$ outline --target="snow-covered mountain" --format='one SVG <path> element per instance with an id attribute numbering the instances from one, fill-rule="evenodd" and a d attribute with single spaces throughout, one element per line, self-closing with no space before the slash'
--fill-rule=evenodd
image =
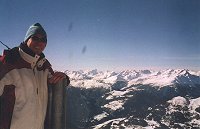
<path id="1" fill-rule="evenodd" d="M 99 71 L 95 69 L 95 70 L 88 71 L 84 71 L 80 70 L 81 71 L 66 71 L 66 74 L 70 76 L 71 80 L 71 84 L 74 86 L 79 86 L 77 87 L 84 86 L 82 87 L 88 86 L 86 87 L 93 86 L 110 86 L 117 82 L 118 81 L 122 81 L 127 82 L 130 87 L 130 85 L 141 84 L 150 84 L 156 86 L 166 86 L 176 84 L 189 84 L 191 85 L 200 84 L 199 77 L 199 72 L 190 71 L 185 69 L 179 69 L 175 70 L 171 69 L 159 71 L 141 70 L 135 71 L 137 70 L 130 70 L 118 72 L 110 71 L 104 71 L 106 72 Z"/>
<path id="2" fill-rule="evenodd" d="M 184 69 L 171 69 L 158 71 L 148 70 L 129 70 L 117 72 L 113 71 L 100 71 L 96 70 L 81 71 L 66 71 L 66 74 L 70 76 L 71 80 L 71 86 L 69 86 L 67 91 L 68 119 L 67 124 L 70 128 L 83 129 L 87 128 L 104 129 L 110 128 L 115 129 L 115 128 L 130 129 L 142 129 L 140 128 L 149 129 L 159 128 L 166 129 L 173 129 L 178 128 L 182 129 L 189 128 L 195 129 L 200 127 L 200 79 L 199 72 L 192 71 Z"/>

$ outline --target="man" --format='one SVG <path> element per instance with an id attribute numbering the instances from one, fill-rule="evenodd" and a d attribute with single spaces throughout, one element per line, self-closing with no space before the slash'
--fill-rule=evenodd
<path id="1" fill-rule="evenodd" d="M 45 31 L 42 26 L 38 23 L 37 23 L 29 27 L 23 42 L 19 46 L 9 50 L 5 50 L 2 56 L 0 56 L 0 94 L 1 98 L 0 121 L 0 129 L 44 129 L 44 122 L 46 114 L 48 98 L 48 90 L 47 83 L 56 83 L 61 80 L 65 78 L 67 79 L 69 85 L 69 80 L 68 76 L 61 72 L 56 72 L 54 73 L 52 69 L 50 64 L 42 52 L 45 48 L 47 44 L 47 35 Z"/>

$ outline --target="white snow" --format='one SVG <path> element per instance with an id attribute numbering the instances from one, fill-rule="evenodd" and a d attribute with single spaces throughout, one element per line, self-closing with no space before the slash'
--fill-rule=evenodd
<path id="1" fill-rule="evenodd" d="M 158 122 L 157 122 L 153 120 L 145 120 L 148 124 L 148 126 L 143 128 L 146 129 L 153 129 L 161 126 L 160 125 Z"/>
<path id="2" fill-rule="evenodd" d="M 108 116 L 108 113 L 104 112 L 103 113 L 98 115 L 94 116 L 94 119 L 99 121 L 104 118 Z"/>
<path id="3" fill-rule="evenodd" d="M 121 121 L 125 119 L 126 118 L 117 118 L 119 119 L 115 119 L 109 120 L 101 124 L 100 124 L 93 128 L 94 129 L 101 129 L 105 126 L 103 125 L 106 125 L 112 122 Z"/>
<path id="4" fill-rule="evenodd" d="M 89 88 L 90 86 L 95 87 L 93 86 L 99 87 L 103 87 L 107 88 L 111 86 L 117 82 L 118 81 L 122 81 L 127 82 L 129 86 L 137 84 L 145 84 L 149 85 L 160 86 L 160 87 L 172 85 L 176 83 L 181 84 L 187 84 L 191 85 L 200 84 L 200 79 L 199 75 L 200 71 L 196 72 L 188 70 L 182 69 L 170 69 L 157 71 L 147 70 L 128 70 L 119 72 L 109 71 L 99 71 L 97 69 L 93 70 L 89 70 L 83 71 L 84 70 L 74 71 L 66 71 L 66 74 L 70 77 L 72 86 L 83 87 L 87 86 Z"/>
<path id="5" fill-rule="evenodd" d="M 168 101 L 168 103 L 169 103 L 173 106 L 178 106 L 185 107 L 188 103 L 186 99 L 184 97 L 178 96 L 179 97 L 174 97 L 173 99 Z"/>
<path id="6" fill-rule="evenodd" d="M 104 104 L 104 108 L 107 108 L 113 111 L 114 111 L 118 109 L 123 109 L 124 107 L 123 108 L 124 102 L 123 100 L 119 100 L 117 101 L 112 101 L 105 105 Z"/>
<path id="7" fill-rule="evenodd" d="M 193 123 L 193 127 L 200 128 L 200 120 L 199 119 L 197 120 L 198 119 L 193 119 L 191 122 L 192 125 Z"/>
<path id="8" fill-rule="evenodd" d="M 195 99 L 190 100 L 190 104 L 189 107 L 192 112 L 196 112 L 195 109 L 199 107 L 200 107 L 200 97 Z"/>
<path id="9" fill-rule="evenodd" d="M 129 92 L 130 91 L 111 91 L 111 95 L 109 95 L 106 99 L 106 100 L 110 100 L 117 96 L 119 97 L 123 97 L 125 94 Z"/>

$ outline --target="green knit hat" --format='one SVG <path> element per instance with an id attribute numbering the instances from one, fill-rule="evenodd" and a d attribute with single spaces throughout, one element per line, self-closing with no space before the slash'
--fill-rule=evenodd
<path id="1" fill-rule="evenodd" d="M 32 25 L 31 25 L 26 33 L 24 40 L 25 43 L 30 37 L 30 36 L 38 34 L 42 35 L 43 38 L 44 36 L 47 40 L 47 35 L 44 29 L 41 25 L 42 24 L 36 23 Z"/>

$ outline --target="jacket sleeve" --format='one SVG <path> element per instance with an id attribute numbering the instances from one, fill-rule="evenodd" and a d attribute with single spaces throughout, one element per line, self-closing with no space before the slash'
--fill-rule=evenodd
<path id="1" fill-rule="evenodd" d="M 12 85 L 14 80 L 18 79 L 19 76 L 11 75 L 10 76 L 9 71 L 13 69 L 13 66 L 7 63 L 6 62 L 6 52 L 4 49 L 3 56 L 0 55 L 0 96 L 1 96 L 4 90 L 4 87 L 8 85 Z"/>
<path id="2" fill-rule="evenodd" d="M 48 80 L 52 77 L 53 77 L 54 72 L 52 68 L 49 68 Z M 68 86 L 70 84 L 70 80 L 69 75 L 68 77 L 65 73 L 66 84 L 67 82 L 66 86 Z"/>
<path id="3" fill-rule="evenodd" d="M 15 86 L 13 85 L 11 85 L 14 78 L 9 73 L 11 66 L 5 63 L 2 56 L 0 56 L 0 89 L 0 129 L 4 129 L 4 128 L 8 129 L 10 128 L 12 116 L 14 108 L 15 100 Z M 6 86 L 9 85 L 11 86 Z M 16 76 L 15 78 L 17 78 Z"/>
<path id="4" fill-rule="evenodd" d="M 4 78 L 4 77 L 6 73 L 5 70 L 6 72 L 5 67 L 4 63 L 3 65 L 4 58 L 5 57 L 0 55 L 0 97 L 2 95 L 5 84 L 5 81 L 8 79 L 1 79 Z"/>
<path id="5" fill-rule="evenodd" d="M 8 73 L 9 69 L 9 65 L 5 64 L 2 64 L 1 62 L 0 67 L 0 96 L 3 94 L 4 88 L 6 85 L 12 85 L 13 84 L 13 80 L 15 80 L 19 77 L 18 76 L 16 77 L 12 76 Z"/>
<path id="6" fill-rule="evenodd" d="M 54 72 L 52 68 L 52 67 L 47 68 L 49 69 L 48 78 L 49 80 L 52 76 L 53 77 Z"/>

